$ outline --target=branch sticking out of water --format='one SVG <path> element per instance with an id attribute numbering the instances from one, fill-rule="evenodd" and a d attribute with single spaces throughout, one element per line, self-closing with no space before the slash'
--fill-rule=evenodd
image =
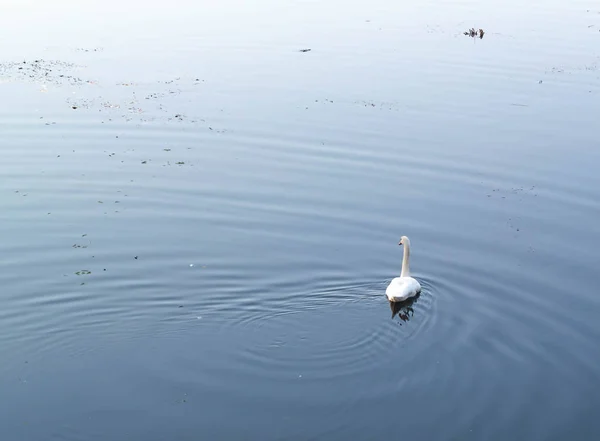
<path id="1" fill-rule="evenodd" d="M 470 37 L 475 38 L 483 39 L 483 37 L 485 33 L 481 28 L 477 30 L 474 28 L 472 28 L 467 31 L 466 30 L 463 34 Z"/>

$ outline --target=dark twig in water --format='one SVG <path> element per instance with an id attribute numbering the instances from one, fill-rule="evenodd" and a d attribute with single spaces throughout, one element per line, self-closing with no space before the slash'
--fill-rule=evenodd
<path id="1" fill-rule="evenodd" d="M 467 31 L 466 30 L 463 34 L 467 36 L 472 37 L 474 38 L 479 37 L 479 39 L 482 39 L 485 33 L 481 28 L 478 30 L 474 29 L 476 28 L 472 28 Z"/>

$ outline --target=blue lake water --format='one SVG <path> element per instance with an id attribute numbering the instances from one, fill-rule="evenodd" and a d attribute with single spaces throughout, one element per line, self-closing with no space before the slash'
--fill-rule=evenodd
<path id="1" fill-rule="evenodd" d="M 289 1 L 164 2 L 9 1 L 0 19 L 0 286 L 0 440 L 56 440 L 101 441 L 222 440 L 591 440 L 600 437 L 599 266 L 600 220 L 600 6 L 592 1 L 500 2 L 397 2 L 378 0 L 366 3 Z M 414 302 L 393 310 L 383 292 L 400 270 L 403 249 L 396 245 L 403 234 L 412 238 L 411 268 L 424 289 Z M 472 27 L 485 29 L 482 39 L 462 35 Z"/>

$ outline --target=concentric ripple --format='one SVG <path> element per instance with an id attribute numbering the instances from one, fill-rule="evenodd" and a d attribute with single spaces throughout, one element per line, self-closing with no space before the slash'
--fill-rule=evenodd
<path id="1" fill-rule="evenodd" d="M 391 351 L 406 344 L 408 340 L 417 339 L 420 333 L 425 333 L 432 314 L 432 293 L 426 288 L 418 300 L 411 306 L 405 304 L 406 312 L 400 312 L 401 322 L 392 318 L 381 290 L 376 298 L 368 291 L 381 286 L 363 286 L 359 287 L 363 299 L 349 302 L 340 298 L 327 304 L 307 306 L 300 304 L 297 311 L 254 313 L 251 319 L 231 323 L 232 326 L 239 327 L 239 331 L 249 343 L 245 351 L 239 354 L 240 360 L 238 366 L 244 366 L 245 375 L 250 374 L 265 378 L 284 380 L 289 378 L 291 372 L 298 372 L 299 376 L 316 380 L 328 380 L 367 372 Z M 350 288 L 343 290 L 347 295 Z"/>

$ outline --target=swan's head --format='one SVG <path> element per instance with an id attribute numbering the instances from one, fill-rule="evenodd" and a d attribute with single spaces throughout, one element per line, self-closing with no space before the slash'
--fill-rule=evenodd
<path id="1" fill-rule="evenodd" d="M 399 245 L 410 245 L 410 242 L 407 236 L 402 236 L 398 244 Z"/>

